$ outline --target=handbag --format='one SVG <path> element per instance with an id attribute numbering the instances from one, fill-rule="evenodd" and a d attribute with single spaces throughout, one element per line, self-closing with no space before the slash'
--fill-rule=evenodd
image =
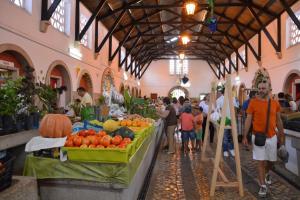
<path id="1" fill-rule="evenodd" d="M 268 131 L 269 125 L 269 119 L 271 103 L 269 102 L 271 101 L 269 98 L 268 103 L 267 118 L 265 130 L 266 131 L 262 133 L 260 132 L 256 132 L 255 135 L 255 139 L 254 144 L 257 146 L 265 146 L 267 136 L 266 135 Z"/>

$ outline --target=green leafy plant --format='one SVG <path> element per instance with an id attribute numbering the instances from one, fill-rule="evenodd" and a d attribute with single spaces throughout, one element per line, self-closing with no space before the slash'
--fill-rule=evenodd
<path id="1" fill-rule="evenodd" d="M 102 95 L 101 94 L 97 102 L 97 105 L 103 105 L 105 102 L 105 97 Z"/>
<path id="2" fill-rule="evenodd" d="M 131 96 L 128 89 L 127 88 L 124 92 L 124 104 L 126 109 L 129 115 L 130 113 L 131 115 L 134 105 L 134 97 Z"/>
<path id="3" fill-rule="evenodd" d="M 43 109 L 44 112 L 51 113 L 56 109 L 57 96 L 57 92 L 50 87 L 50 86 L 40 82 L 36 84 L 36 88 L 37 94 L 39 98 L 42 103 Z"/>
<path id="4" fill-rule="evenodd" d="M 4 84 L 0 87 L 0 115 L 4 115 L 13 116 L 15 115 L 20 105 L 22 100 L 22 96 L 19 93 L 21 86 L 22 79 L 19 79 L 15 80 L 6 80 Z"/>

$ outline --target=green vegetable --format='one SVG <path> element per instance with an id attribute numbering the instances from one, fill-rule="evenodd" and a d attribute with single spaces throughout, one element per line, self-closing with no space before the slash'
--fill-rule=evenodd
<path id="1" fill-rule="evenodd" d="M 131 139 L 132 141 L 134 138 L 134 132 L 130 129 L 127 127 L 122 127 L 118 129 L 111 134 L 111 136 L 114 136 L 119 135 L 123 137 L 123 138 L 127 137 Z"/>

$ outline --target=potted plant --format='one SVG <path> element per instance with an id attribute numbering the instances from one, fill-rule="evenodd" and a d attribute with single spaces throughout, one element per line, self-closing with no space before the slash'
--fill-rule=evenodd
<path id="1" fill-rule="evenodd" d="M 56 108 L 57 96 L 57 94 L 55 90 L 53 90 L 50 86 L 45 84 L 41 82 L 40 82 L 36 84 L 36 89 L 37 95 L 42 105 L 42 111 L 44 114 L 49 113 L 53 113 Z"/>
<path id="2" fill-rule="evenodd" d="M 3 84 L 0 88 L 0 114 L 2 117 L 2 127 L 5 133 L 8 132 L 13 132 L 15 128 L 15 115 L 18 108 L 18 106 L 21 102 L 22 97 L 18 94 L 21 83 L 21 79 L 16 79 L 18 80 L 6 80 L 5 84 Z"/>

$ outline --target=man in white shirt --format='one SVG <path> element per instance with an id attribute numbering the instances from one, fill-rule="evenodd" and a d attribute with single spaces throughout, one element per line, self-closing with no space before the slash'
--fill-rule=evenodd
<path id="1" fill-rule="evenodd" d="M 203 111 L 203 117 L 202 130 L 204 131 L 202 135 L 202 140 L 204 140 L 204 135 L 206 134 L 205 132 L 206 128 L 207 114 L 208 116 L 209 104 L 210 98 L 209 94 L 205 97 L 204 97 L 203 101 L 200 102 L 199 107 L 202 107 Z M 209 131 L 210 139 L 210 143 L 213 143 L 214 136 L 214 132 L 215 132 L 213 124 L 210 121 L 209 123 Z"/>
<path id="2" fill-rule="evenodd" d="M 91 96 L 88 92 L 86 92 L 85 88 L 81 87 L 80 86 L 77 90 L 78 95 L 81 97 L 81 104 L 84 106 L 92 106 L 93 104 L 93 100 Z"/>

